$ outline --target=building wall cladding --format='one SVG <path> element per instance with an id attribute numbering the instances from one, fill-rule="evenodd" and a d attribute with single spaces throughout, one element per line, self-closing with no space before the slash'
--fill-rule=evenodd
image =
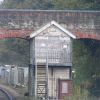
<path id="1" fill-rule="evenodd" d="M 49 64 L 54 65 L 59 65 L 64 66 L 62 65 L 67 66 L 72 66 L 72 50 L 71 46 L 72 48 L 71 44 L 72 45 L 70 37 L 66 34 L 68 33 L 65 33 L 61 30 L 55 26 L 53 25 L 51 25 L 51 26 L 43 31 L 35 37 L 35 58 L 38 64 L 39 63 L 44 63 L 42 62 L 46 63 L 45 62 L 48 57 L 48 64 L 51 65 Z"/>
<path id="2" fill-rule="evenodd" d="M 54 20 L 59 23 L 66 28 L 72 31 L 73 32 L 77 31 L 81 31 L 85 33 L 85 32 L 88 33 L 95 33 L 99 34 L 100 20 L 99 15 L 100 17 L 100 11 L 85 11 L 69 10 L 12 10 L 6 9 L 4 10 L 0 10 L 0 23 L 1 21 L 0 27 L 3 28 L 1 27 L 8 28 L 13 28 L 17 29 L 21 28 L 22 29 L 27 29 L 25 28 L 35 30 L 39 28 L 41 26 L 53 20 Z"/>
<path id="3" fill-rule="evenodd" d="M 49 68 L 49 78 L 48 82 L 49 86 L 49 98 L 57 98 L 58 93 L 60 95 L 61 94 L 59 89 L 60 85 L 58 82 L 59 79 L 65 80 L 63 79 L 68 80 L 70 80 L 70 68 L 66 67 L 61 68 L 63 67 L 57 67 L 51 68 L 53 67 Z M 71 91 L 67 91 L 71 94 L 73 92 Z M 71 86 L 71 85 L 70 84 L 70 86 Z"/>

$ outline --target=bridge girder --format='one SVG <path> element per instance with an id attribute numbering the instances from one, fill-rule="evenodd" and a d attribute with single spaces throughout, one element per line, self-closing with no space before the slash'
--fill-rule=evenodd
<path id="1" fill-rule="evenodd" d="M 19 29 L 0 29 L 0 39 L 11 38 L 19 38 L 26 39 L 32 31 L 33 30 L 23 29 L 25 30 Z"/>
<path id="2" fill-rule="evenodd" d="M 53 20 L 54 20 L 68 29 L 68 30 L 76 35 L 77 39 L 93 39 L 100 40 L 100 11 L 92 11 L 70 10 L 30 10 L 10 9 L 0 9 L 0 39 L 7 38 L 26 38 L 32 32 L 36 30 L 43 25 Z"/>

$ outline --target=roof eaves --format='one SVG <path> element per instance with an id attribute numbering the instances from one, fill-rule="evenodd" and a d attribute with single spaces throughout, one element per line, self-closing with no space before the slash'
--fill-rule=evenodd
<path id="1" fill-rule="evenodd" d="M 60 25 L 54 21 L 52 21 L 52 25 L 53 24 L 63 31 L 65 33 L 74 39 L 76 39 L 76 36 L 69 31 L 64 28 Z"/>
<path id="2" fill-rule="evenodd" d="M 50 23 L 48 23 L 48 24 L 44 26 L 38 30 L 34 32 L 33 31 L 30 35 L 30 38 L 32 38 L 36 36 L 47 28 L 52 24 Z"/>

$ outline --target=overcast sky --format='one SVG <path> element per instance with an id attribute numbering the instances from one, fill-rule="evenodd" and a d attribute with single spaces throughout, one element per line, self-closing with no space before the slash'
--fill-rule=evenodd
<path id="1" fill-rule="evenodd" d="M 1 3 L 3 0 L 0 0 Z"/>

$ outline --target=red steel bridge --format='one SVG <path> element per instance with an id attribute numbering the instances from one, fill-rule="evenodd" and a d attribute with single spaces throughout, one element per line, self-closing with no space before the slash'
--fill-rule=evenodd
<path id="1" fill-rule="evenodd" d="M 0 39 L 7 38 L 27 38 L 31 32 L 35 31 L 36 30 L 43 25 L 44 25 L 49 22 L 53 20 L 57 21 L 60 24 L 64 27 L 71 32 L 76 35 L 77 39 L 91 39 L 100 40 L 100 11 L 96 11 L 72 10 L 31 10 L 13 9 L 0 9 Z"/>

